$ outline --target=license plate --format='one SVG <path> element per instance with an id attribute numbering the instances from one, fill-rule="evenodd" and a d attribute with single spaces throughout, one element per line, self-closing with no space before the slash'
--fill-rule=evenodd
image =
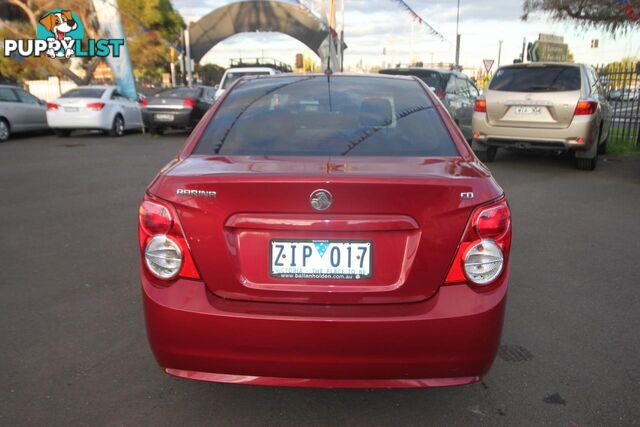
<path id="1" fill-rule="evenodd" d="M 277 278 L 294 279 L 358 280 L 370 278 L 372 274 L 372 255 L 373 245 L 371 241 L 331 240 L 272 240 L 270 250 L 270 275 Z"/>
<path id="2" fill-rule="evenodd" d="M 172 114 L 155 114 L 155 119 L 159 121 L 173 121 L 174 119 L 174 115 Z"/>
<path id="3" fill-rule="evenodd" d="M 64 107 L 64 111 L 67 112 L 78 112 L 79 110 L 79 108 L 77 107 Z"/>
<path id="4" fill-rule="evenodd" d="M 516 107 L 516 114 L 541 114 L 541 107 L 527 106 L 523 106 L 519 107 Z"/>

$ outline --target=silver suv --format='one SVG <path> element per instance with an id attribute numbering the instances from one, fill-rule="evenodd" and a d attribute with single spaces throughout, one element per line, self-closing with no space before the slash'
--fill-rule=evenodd
<path id="1" fill-rule="evenodd" d="M 547 150 L 568 150 L 575 154 L 577 169 L 592 170 L 596 167 L 598 155 L 606 153 L 609 126 L 612 112 L 602 87 L 593 68 L 583 64 L 559 63 L 529 63 L 504 66 L 497 70 L 483 96 L 476 101 L 473 117 L 473 146 L 481 160 L 489 162 L 494 160 L 499 147 Z"/>

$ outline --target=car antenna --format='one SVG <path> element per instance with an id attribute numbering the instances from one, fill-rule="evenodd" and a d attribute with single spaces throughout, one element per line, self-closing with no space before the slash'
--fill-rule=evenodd
<path id="1" fill-rule="evenodd" d="M 325 70 L 325 74 L 327 77 L 328 90 L 329 104 L 329 112 L 332 112 L 332 104 L 331 89 L 330 78 L 333 73 L 332 69 L 331 68 L 331 46 L 329 46 L 329 53 L 327 57 L 327 67 Z M 332 36 L 330 31 L 330 40 L 332 43 Z"/>

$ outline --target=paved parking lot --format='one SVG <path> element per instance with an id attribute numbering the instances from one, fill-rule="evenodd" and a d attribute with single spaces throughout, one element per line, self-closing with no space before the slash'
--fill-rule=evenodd
<path id="1" fill-rule="evenodd" d="M 154 173 L 175 154 L 187 135 L 178 133 L 161 137 L 131 135 L 118 139 L 86 134 L 64 139 L 48 136 L 22 137 L 0 145 L 0 421 L 0 425 L 204 425 L 389 425 L 520 425 L 535 424 L 568 425 L 640 425 L 640 332 L 640 156 L 606 159 L 594 173 L 577 171 L 562 157 L 502 153 L 491 167 L 508 194 L 514 217 L 512 280 L 501 352 L 488 376 L 481 383 L 458 388 L 407 390 L 335 390 L 264 388 L 194 382 L 167 377 L 157 367 L 146 342 L 138 284 L 136 228 L 137 204 Z"/>

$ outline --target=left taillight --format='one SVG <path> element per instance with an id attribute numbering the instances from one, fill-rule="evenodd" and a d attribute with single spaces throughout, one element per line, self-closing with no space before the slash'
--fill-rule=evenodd
<path id="1" fill-rule="evenodd" d="M 445 280 L 445 284 L 452 284 L 465 283 L 476 286 L 484 286 L 489 285 L 499 278 L 507 263 L 510 250 L 512 229 L 511 224 L 511 213 L 506 200 L 502 199 L 494 203 L 476 208 L 471 216 L 462 240 L 458 248 L 452 265 Z"/>
<path id="2" fill-rule="evenodd" d="M 477 99 L 475 100 L 474 111 L 477 112 L 486 113 L 486 109 L 487 105 L 486 103 L 486 99 Z"/>
<path id="3" fill-rule="evenodd" d="M 59 105 L 58 104 L 49 102 L 49 103 L 46 104 L 47 108 L 47 110 L 54 111 L 59 109 Z"/>
<path id="4" fill-rule="evenodd" d="M 171 281 L 179 277 L 198 280 L 200 276 L 196 268 L 175 210 L 169 203 L 145 198 L 139 208 L 139 237 L 140 249 L 146 269 L 156 278 L 166 281 Z"/>
<path id="5" fill-rule="evenodd" d="M 89 103 L 86 105 L 86 109 L 92 111 L 99 111 L 103 109 L 105 105 L 105 103 L 99 102 L 95 103 Z"/>

